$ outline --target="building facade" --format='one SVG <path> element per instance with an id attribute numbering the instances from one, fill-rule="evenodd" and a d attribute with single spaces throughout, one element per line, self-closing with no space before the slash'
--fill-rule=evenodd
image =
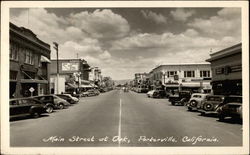
<path id="1" fill-rule="evenodd" d="M 214 94 L 229 95 L 242 95 L 242 45 L 241 43 L 214 53 L 210 54 L 211 58 L 207 60 L 207 61 L 211 63 L 212 73 L 213 74 L 212 81 L 212 86 Z"/>
<path id="2" fill-rule="evenodd" d="M 156 87 L 157 85 L 161 85 L 161 84 L 168 88 L 169 87 L 194 88 L 211 89 L 211 88 L 210 84 L 212 75 L 210 63 L 181 63 L 179 64 L 169 64 L 161 65 L 153 69 L 149 74 L 149 80 L 153 87 Z"/>
<path id="3" fill-rule="evenodd" d="M 59 75 L 58 82 L 58 86 L 57 85 L 57 60 L 53 60 L 55 59 L 51 60 L 50 69 L 51 67 L 50 78 L 50 85 L 51 93 L 58 93 L 70 91 L 74 91 L 78 88 L 81 87 L 82 81 L 88 81 L 89 79 L 89 73 L 90 71 L 88 63 L 83 59 L 59 59 L 58 62 L 59 69 L 58 67 Z M 57 87 L 58 88 L 58 92 L 57 89 Z"/>
<path id="4" fill-rule="evenodd" d="M 99 86 L 100 84 L 101 86 L 102 80 L 103 78 L 101 73 L 101 69 L 97 67 L 91 67 L 90 70 L 89 77 L 89 81 L 94 84 Z"/>
<path id="5" fill-rule="evenodd" d="M 10 47 L 9 51 L 10 67 L 10 87 L 9 93 L 11 98 L 23 97 L 27 97 L 33 95 L 49 94 L 49 72 L 48 63 L 50 63 L 50 55 L 51 51 L 50 49 L 50 45 L 38 39 L 36 35 L 32 31 L 28 29 L 23 27 L 19 27 L 11 23 L 10 24 L 10 41 L 9 43 Z"/>

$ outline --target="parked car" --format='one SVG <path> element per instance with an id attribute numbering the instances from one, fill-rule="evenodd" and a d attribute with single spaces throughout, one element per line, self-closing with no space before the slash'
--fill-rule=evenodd
<path id="1" fill-rule="evenodd" d="M 169 99 L 169 103 L 170 101 L 172 105 L 180 104 L 183 105 L 187 102 L 188 102 L 191 97 L 191 91 L 178 91 L 180 92 L 173 94 L 175 95 L 170 95 L 168 101 Z"/>
<path id="2" fill-rule="evenodd" d="M 43 104 L 40 102 L 34 99 L 30 98 L 18 98 L 14 99 L 10 99 L 9 103 L 10 107 L 10 118 L 16 117 L 29 115 L 35 118 L 39 117 L 42 113 L 45 113 L 45 104 Z"/>
<path id="3" fill-rule="evenodd" d="M 63 109 L 68 107 L 69 105 L 70 107 L 70 103 L 63 99 L 53 94 L 54 95 L 46 95 L 36 96 L 32 97 L 46 104 L 47 103 L 52 103 L 55 109 Z"/>
<path id="4" fill-rule="evenodd" d="M 167 97 L 167 95 L 165 91 L 166 90 L 155 90 L 153 93 L 152 97 L 155 98 L 162 98 Z"/>
<path id="5" fill-rule="evenodd" d="M 97 90 L 92 89 L 88 90 L 87 91 L 82 93 L 81 96 L 86 97 L 95 96 L 100 94 L 101 93 Z"/>
<path id="6" fill-rule="evenodd" d="M 197 104 L 197 110 L 203 115 L 211 113 L 210 114 L 214 113 L 212 114 L 217 114 L 216 110 L 219 105 L 224 102 L 225 96 L 221 95 L 207 95 L 205 101 L 201 103 Z"/>
<path id="7" fill-rule="evenodd" d="M 153 94 L 155 90 L 152 90 L 147 92 L 147 95 L 149 98 L 154 96 L 153 95 Z"/>
<path id="8" fill-rule="evenodd" d="M 220 104 L 218 108 L 216 110 L 217 114 L 218 112 L 219 120 L 224 120 L 225 117 L 239 118 L 242 119 L 242 96 L 227 96 L 229 97 L 225 97 L 224 102 Z"/>
<path id="9" fill-rule="evenodd" d="M 190 99 L 188 103 L 185 105 L 189 108 L 187 109 L 191 111 L 193 110 L 197 110 L 197 105 L 200 104 L 201 104 L 205 101 L 206 97 L 208 94 L 197 93 L 193 93 L 195 94 L 192 94 Z"/>
<path id="10" fill-rule="evenodd" d="M 57 94 L 55 95 L 65 100 L 71 104 L 75 104 L 76 103 L 80 100 L 79 99 L 75 97 L 73 97 L 69 94 Z"/>

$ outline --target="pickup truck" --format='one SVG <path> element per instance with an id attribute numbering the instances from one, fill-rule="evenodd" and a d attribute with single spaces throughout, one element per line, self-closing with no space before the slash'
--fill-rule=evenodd
<path id="1" fill-rule="evenodd" d="M 172 105 L 176 105 L 178 104 L 183 105 L 187 102 L 188 102 L 191 97 L 191 94 L 193 94 L 189 91 L 179 91 L 179 93 L 173 94 L 170 95 L 168 101 L 169 99 L 169 103 L 170 101 Z"/>

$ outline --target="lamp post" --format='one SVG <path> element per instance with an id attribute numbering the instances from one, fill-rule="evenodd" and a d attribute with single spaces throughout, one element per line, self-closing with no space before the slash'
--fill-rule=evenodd
<path id="1" fill-rule="evenodd" d="M 76 76 L 78 77 L 78 94 L 80 90 L 80 78 L 81 72 L 76 72 Z"/>
<path id="2" fill-rule="evenodd" d="M 55 51 L 56 49 L 57 60 L 56 58 L 57 62 L 57 89 L 56 93 L 59 94 L 59 68 L 58 55 L 58 43 L 54 42 L 53 41 L 54 47 Z"/>

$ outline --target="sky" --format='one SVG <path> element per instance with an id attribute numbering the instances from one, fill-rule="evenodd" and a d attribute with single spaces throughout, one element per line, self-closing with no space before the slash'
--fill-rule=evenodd
<path id="1" fill-rule="evenodd" d="M 59 58 L 77 58 L 77 52 L 79 57 L 84 59 L 88 62 L 90 66 L 99 67 L 102 71 L 103 76 L 110 76 L 113 80 L 134 79 L 134 73 L 149 72 L 158 65 L 168 63 L 184 63 L 205 62 L 206 59 L 210 58 L 209 54 L 234 45 L 241 42 L 241 8 L 100 8 L 10 8 L 10 21 L 20 27 L 26 27 L 33 31 L 39 39 L 51 45 L 51 59 L 56 58 L 56 53 L 53 47 L 53 42 L 59 43 Z"/>

